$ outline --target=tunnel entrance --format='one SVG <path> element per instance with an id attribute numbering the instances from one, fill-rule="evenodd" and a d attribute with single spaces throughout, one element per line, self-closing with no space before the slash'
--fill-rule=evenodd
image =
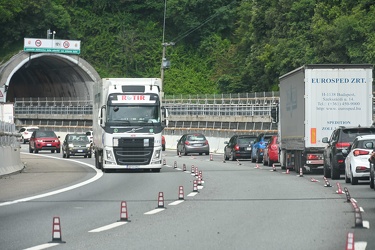
<path id="1" fill-rule="evenodd" d="M 23 51 L 12 57 L 7 63 L 0 65 L 0 88 L 2 87 L 5 102 L 14 102 L 16 98 L 48 98 L 52 97 L 65 98 L 73 98 L 87 100 L 92 100 L 92 86 L 94 82 L 100 80 L 100 77 L 94 68 L 83 59 L 76 55 L 72 55 L 49 53 L 29 53 Z"/>

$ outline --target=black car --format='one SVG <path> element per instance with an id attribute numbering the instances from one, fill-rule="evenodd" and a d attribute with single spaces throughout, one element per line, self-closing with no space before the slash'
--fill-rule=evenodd
<path id="1" fill-rule="evenodd" d="M 81 133 L 83 134 L 68 134 L 66 135 L 62 145 L 62 150 L 63 158 L 68 158 L 71 156 L 84 156 L 84 158 L 91 158 L 92 156 L 92 150 L 91 143 L 85 133 Z"/>
<path id="2" fill-rule="evenodd" d="M 362 135 L 371 134 L 375 134 L 375 127 L 343 127 L 341 126 L 333 131 L 330 138 L 324 137 L 322 140 L 323 143 L 328 143 L 327 147 L 324 150 L 323 156 L 324 158 L 324 177 L 329 178 L 336 179 L 340 179 L 340 174 L 345 174 L 345 157 L 342 153 L 342 149 L 348 148 L 352 143 L 357 136 Z"/>
<path id="3" fill-rule="evenodd" d="M 234 161 L 237 159 L 251 159 L 251 153 L 252 143 L 256 140 L 257 136 L 253 135 L 233 135 L 230 139 L 228 143 L 228 141 L 224 142 L 226 145 L 224 149 L 224 159 L 226 160 L 230 159 L 230 160 Z"/>

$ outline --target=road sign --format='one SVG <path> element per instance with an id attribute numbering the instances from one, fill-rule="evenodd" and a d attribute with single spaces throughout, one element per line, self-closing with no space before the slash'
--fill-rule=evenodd
<path id="1" fill-rule="evenodd" d="M 73 54 L 80 54 L 80 41 L 78 40 L 68 40 L 48 39 L 28 38 L 24 38 L 24 51 L 29 52 L 44 53 L 42 52 L 48 53 L 52 53 Z"/>

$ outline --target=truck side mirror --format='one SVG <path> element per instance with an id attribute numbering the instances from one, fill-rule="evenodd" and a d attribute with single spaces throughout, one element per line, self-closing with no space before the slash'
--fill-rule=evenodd
<path id="1" fill-rule="evenodd" d="M 169 119 L 168 121 L 169 114 L 168 109 L 164 108 L 166 107 L 161 107 L 162 117 L 162 126 L 167 127 L 168 127 L 169 123 Z"/>
<path id="2" fill-rule="evenodd" d="M 106 105 L 103 105 L 100 110 L 99 116 L 99 120 L 98 122 L 101 127 L 105 127 L 105 123 L 106 111 Z"/>

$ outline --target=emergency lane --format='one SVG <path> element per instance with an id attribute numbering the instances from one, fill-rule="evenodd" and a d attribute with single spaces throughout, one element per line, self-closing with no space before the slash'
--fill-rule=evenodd
<path id="1" fill-rule="evenodd" d="M 364 231 L 354 230 L 352 208 L 339 196 L 332 191 L 298 176 L 293 171 L 290 175 L 283 174 L 281 170 L 273 171 L 267 167 L 258 168 L 249 161 L 233 162 L 222 162 L 222 156 L 214 156 L 212 162 L 208 156 L 189 156 L 177 157 L 173 151 L 165 151 L 166 164 L 160 173 L 124 172 L 108 173 L 95 182 L 71 191 L 33 201 L 13 205 L 0 208 L 1 227 L 0 232 L 4 236 L 0 243 L 6 249 L 19 249 L 41 245 L 51 240 L 52 218 L 58 215 L 61 221 L 62 240 L 66 242 L 58 245 L 59 249 L 108 249 L 125 247 L 129 249 L 153 248 L 158 249 L 189 249 L 196 247 L 207 249 L 282 249 L 344 249 L 347 232 L 355 231 L 355 235 L 361 235 Z M 121 201 L 126 201 L 130 221 L 123 225 L 99 232 L 93 230 L 116 223 L 120 218 Z M 193 165 L 201 171 L 204 183 L 195 196 L 188 196 L 193 190 L 196 177 L 190 170 Z M 165 208 L 160 212 L 153 214 L 145 214 L 158 207 L 158 192 L 163 192 Z M 168 205 L 178 200 L 179 186 L 184 186 L 184 201 L 176 205 Z M 187 171 L 182 171 L 184 163 Z"/>

